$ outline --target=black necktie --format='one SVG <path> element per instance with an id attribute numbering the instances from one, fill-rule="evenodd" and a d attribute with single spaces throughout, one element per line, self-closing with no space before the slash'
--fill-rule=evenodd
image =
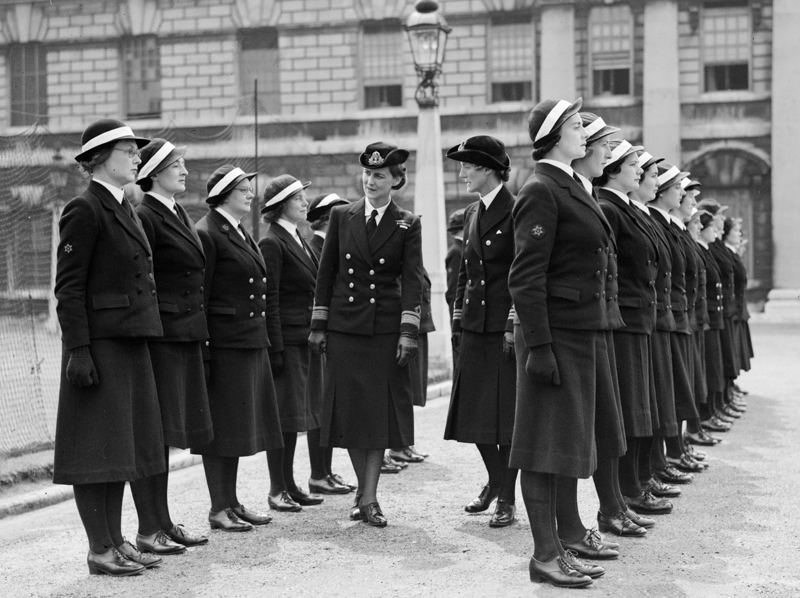
<path id="1" fill-rule="evenodd" d="M 367 235 L 370 240 L 377 229 L 377 222 L 378 210 L 373 209 L 371 213 L 370 217 L 366 225 Z"/>
<path id="2" fill-rule="evenodd" d="M 308 257 L 311 258 L 311 254 L 302 237 L 299 232 L 300 231 L 296 231 L 296 235 L 299 242 L 301 246 L 305 252 Z"/>

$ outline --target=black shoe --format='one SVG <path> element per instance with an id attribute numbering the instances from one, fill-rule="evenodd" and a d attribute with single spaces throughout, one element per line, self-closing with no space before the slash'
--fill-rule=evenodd
<path id="1" fill-rule="evenodd" d="M 170 539 L 185 546 L 194 546 L 203 545 L 208 543 L 208 537 L 202 534 L 195 534 L 188 531 L 185 528 L 182 524 L 177 524 L 165 532 Z"/>
<path id="2" fill-rule="evenodd" d="M 162 559 L 156 555 L 143 553 L 135 546 L 125 539 L 124 540 L 123 544 L 116 549 L 127 559 L 144 567 L 149 569 L 162 563 Z"/>
<path id="3" fill-rule="evenodd" d="M 251 524 L 241 520 L 230 507 L 219 512 L 209 511 L 208 519 L 211 529 L 216 529 L 231 532 L 244 532 L 253 530 L 255 528 Z"/>
<path id="4" fill-rule="evenodd" d="M 619 555 L 618 551 L 607 547 L 598 542 L 591 530 L 587 530 L 585 535 L 580 541 L 569 543 L 561 540 L 562 547 L 566 550 L 572 550 L 580 557 L 594 560 L 611 559 L 616 559 Z"/>
<path id="5" fill-rule="evenodd" d="M 725 424 L 715 416 L 705 421 L 701 421 L 701 427 L 706 430 L 712 432 L 726 432 L 730 430 L 731 426 L 729 424 Z"/>
<path id="6" fill-rule="evenodd" d="M 693 474 L 680 471 L 669 464 L 665 469 L 654 471 L 654 476 L 658 478 L 662 481 L 669 484 L 687 484 L 694 480 Z"/>
<path id="7" fill-rule="evenodd" d="M 308 483 L 309 492 L 313 493 L 334 495 L 339 494 L 346 494 L 352 491 L 350 487 L 344 484 L 339 484 L 331 474 L 321 479 L 309 478 Z"/>
<path id="8" fill-rule="evenodd" d="M 598 511 L 597 518 L 599 531 L 612 533 L 618 536 L 642 537 L 648 533 L 646 529 L 636 524 L 624 514 L 621 510 L 609 517 Z"/>
<path id="9" fill-rule="evenodd" d="M 627 507 L 625 511 L 625 515 L 633 522 L 637 525 L 644 528 L 649 530 L 655 526 L 656 522 L 654 519 L 651 519 L 633 511 L 630 507 Z"/>
<path id="10" fill-rule="evenodd" d="M 566 550 L 563 558 L 571 568 L 580 573 L 594 579 L 601 577 L 605 574 L 605 569 L 597 565 L 582 562 L 577 556 L 575 552 L 571 550 Z"/>
<path id="11" fill-rule="evenodd" d="M 161 529 L 157 532 L 149 536 L 144 536 L 137 534 L 136 546 L 141 552 L 162 555 L 181 554 L 186 551 L 185 545 L 172 541 Z"/>
<path id="12" fill-rule="evenodd" d="M 274 496 L 268 495 L 268 504 L 270 509 L 283 512 L 297 512 L 302 511 L 302 507 L 292 499 L 287 491 L 281 491 L 280 493 Z"/>
<path id="13" fill-rule="evenodd" d="M 288 494 L 294 502 L 301 506 L 313 506 L 321 504 L 324 500 L 323 498 L 314 496 L 304 492 L 298 488 L 294 491 L 288 491 Z"/>
<path id="14" fill-rule="evenodd" d="M 702 426 L 700 431 L 696 433 L 687 433 L 686 436 L 687 442 L 694 445 L 705 446 L 714 446 L 719 443 L 721 439 L 711 436 Z"/>
<path id="15" fill-rule="evenodd" d="M 499 494 L 499 488 L 493 490 L 487 483 L 481 490 L 479 496 L 466 506 L 464 510 L 469 513 L 476 513 L 486 511 L 489 507 L 491 503 Z"/>
<path id="16" fill-rule="evenodd" d="M 646 485 L 645 490 L 660 498 L 672 498 L 680 496 L 681 490 L 675 486 L 663 482 L 654 476 Z"/>
<path id="17" fill-rule="evenodd" d="M 672 512 L 673 506 L 669 500 L 662 498 L 657 498 L 648 492 L 644 492 L 638 497 L 624 497 L 627 504 L 631 509 L 638 513 L 657 514 L 667 514 Z"/>
<path id="18" fill-rule="evenodd" d="M 265 525 L 271 522 L 272 516 L 268 514 L 248 509 L 240 503 L 238 506 L 232 508 L 233 513 L 242 520 L 253 525 Z"/>
<path id="19" fill-rule="evenodd" d="M 391 459 L 397 462 L 412 463 L 420 463 L 424 461 L 424 457 L 415 454 L 407 447 L 397 451 L 389 449 L 388 454 Z"/>
<path id="20" fill-rule="evenodd" d="M 361 520 L 361 514 L 360 509 L 362 497 L 364 495 L 356 494 L 354 502 L 352 506 L 349 517 L 350 520 L 357 521 Z"/>
<path id="21" fill-rule="evenodd" d="M 135 575 L 139 574 L 145 571 L 146 567 L 129 559 L 121 552 L 116 548 L 112 548 L 100 554 L 96 554 L 90 551 L 87 556 L 87 566 L 91 575 L 100 575 L 102 574 L 119 577 Z"/>
<path id="22" fill-rule="evenodd" d="M 357 486 L 345 482 L 343 478 L 339 474 L 331 473 L 330 478 L 338 484 L 345 486 L 349 488 L 351 492 L 357 490 Z"/>
<path id="23" fill-rule="evenodd" d="M 395 474 L 401 472 L 404 468 L 399 464 L 395 462 L 385 453 L 382 463 L 381 468 L 381 473 L 388 474 Z"/>
<path id="24" fill-rule="evenodd" d="M 680 458 L 676 458 L 667 456 L 666 459 L 668 463 L 682 471 L 694 473 L 704 471 L 705 468 L 685 454 L 681 454 Z"/>
<path id="25" fill-rule="evenodd" d="M 532 557 L 529 564 L 529 575 L 532 582 L 539 583 L 548 582 L 557 587 L 580 588 L 588 586 L 592 584 L 592 579 L 572 568 L 564 558 L 559 555 L 548 561 L 541 562 Z"/>
<path id="26" fill-rule="evenodd" d="M 387 523 L 387 520 L 383 514 L 379 505 L 377 502 L 373 502 L 359 507 L 361 515 L 362 521 L 373 527 L 386 527 Z"/>
<path id="27" fill-rule="evenodd" d="M 504 499 L 498 498 L 496 505 L 495 511 L 490 519 L 489 526 L 495 528 L 505 527 L 511 525 L 515 520 L 516 506 L 508 502 Z"/>

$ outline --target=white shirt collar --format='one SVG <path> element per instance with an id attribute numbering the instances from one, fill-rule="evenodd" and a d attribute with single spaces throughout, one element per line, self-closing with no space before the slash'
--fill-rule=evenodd
<path id="1" fill-rule="evenodd" d="M 562 170 L 572 178 L 574 173 L 574 171 L 571 166 L 559 161 L 544 158 L 540 160 L 539 159 L 538 163 L 549 164 L 558 168 Z"/>
<path id="2" fill-rule="evenodd" d="M 676 224 L 681 230 L 686 230 L 686 226 L 685 225 L 681 219 L 672 214 L 669 214 L 670 220 Z"/>
<path id="3" fill-rule="evenodd" d="M 709 248 L 708 244 L 704 239 L 700 238 L 701 239 L 697 239 L 697 243 L 699 244 L 706 249 L 710 249 Z"/>
<path id="4" fill-rule="evenodd" d="M 626 205 L 631 205 L 631 200 L 623 193 L 617 190 L 607 187 L 602 187 L 602 189 L 604 189 L 613 193 L 616 195 L 626 203 Z M 635 202 L 633 203 L 637 203 L 639 202 Z"/>
<path id="5" fill-rule="evenodd" d="M 736 248 L 727 243 L 725 243 L 726 246 L 729 250 L 738 255 L 738 252 Z"/>
<path id="6" fill-rule="evenodd" d="M 298 236 L 297 229 L 297 225 L 281 217 L 275 222 L 281 226 L 291 235 L 295 242 L 302 246 L 302 244 Z"/>
<path id="7" fill-rule="evenodd" d="M 124 189 L 112 186 L 112 185 L 104 181 L 100 180 L 96 178 L 91 179 L 104 187 L 109 191 L 119 204 L 122 204 L 124 197 Z"/>
<path id="8" fill-rule="evenodd" d="M 592 185 L 591 181 L 580 173 L 576 171 L 574 171 L 582 183 L 587 193 L 591 196 L 593 195 L 592 190 Z"/>
<path id="9" fill-rule="evenodd" d="M 635 200 L 631 200 L 630 204 L 636 207 L 649 216 L 650 214 L 649 210 L 648 209 L 645 205 L 640 202 Z"/>
<path id="10" fill-rule="evenodd" d="M 377 208 L 372 205 L 368 198 L 365 197 L 365 220 L 368 221 L 370 217 L 373 210 L 377 210 L 378 213 L 376 217 L 376 224 L 379 224 L 385 212 L 391 203 L 392 202 L 391 198 L 387 204 L 380 208 Z"/>
<path id="11" fill-rule="evenodd" d="M 492 202 L 499 192 L 503 186 L 502 181 L 500 184 L 484 196 L 480 196 L 480 201 L 484 203 L 484 208 L 488 210 Z"/>
<path id="12" fill-rule="evenodd" d="M 239 228 L 239 222 L 231 215 L 227 212 L 223 210 L 218 208 L 214 208 L 217 212 L 223 216 L 226 220 L 232 224 L 235 230 L 239 233 L 242 238 L 246 238 L 242 231 Z"/>
<path id="13" fill-rule="evenodd" d="M 320 236 L 321 238 L 325 239 L 327 234 L 326 231 L 314 231 L 314 235 Z"/>
<path id="14" fill-rule="evenodd" d="M 651 205 L 647 206 L 651 209 L 655 210 L 661 214 L 666 223 L 670 223 L 670 217 L 668 213 L 664 210 L 653 205 Z"/>
<path id="15" fill-rule="evenodd" d="M 164 205 L 173 212 L 177 214 L 177 211 L 175 205 L 175 200 L 158 194 L 151 191 L 146 192 Z"/>

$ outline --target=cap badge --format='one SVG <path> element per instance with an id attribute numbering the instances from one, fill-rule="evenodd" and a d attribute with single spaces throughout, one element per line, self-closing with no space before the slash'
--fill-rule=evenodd
<path id="1" fill-rule="evenodd" d="M 378 151 L 374 151 L 368 160 L 368 164 L 374 166 L 383 164 L 384 159 Z"/>
<path id="2" fill-rule="evenodd" d="M 459 151 L 464 151 L 466 148 L 466 140 L 459 145 Z"/>

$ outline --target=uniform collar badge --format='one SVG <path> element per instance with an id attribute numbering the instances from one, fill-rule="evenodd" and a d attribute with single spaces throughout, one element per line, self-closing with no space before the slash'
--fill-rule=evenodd
<path id="1" fill-rule="evenodd" d="M 230 230 L 230 226 L 227 224 L 223 224 L 221 228 L 225 231 L 229 231 Z"/>

